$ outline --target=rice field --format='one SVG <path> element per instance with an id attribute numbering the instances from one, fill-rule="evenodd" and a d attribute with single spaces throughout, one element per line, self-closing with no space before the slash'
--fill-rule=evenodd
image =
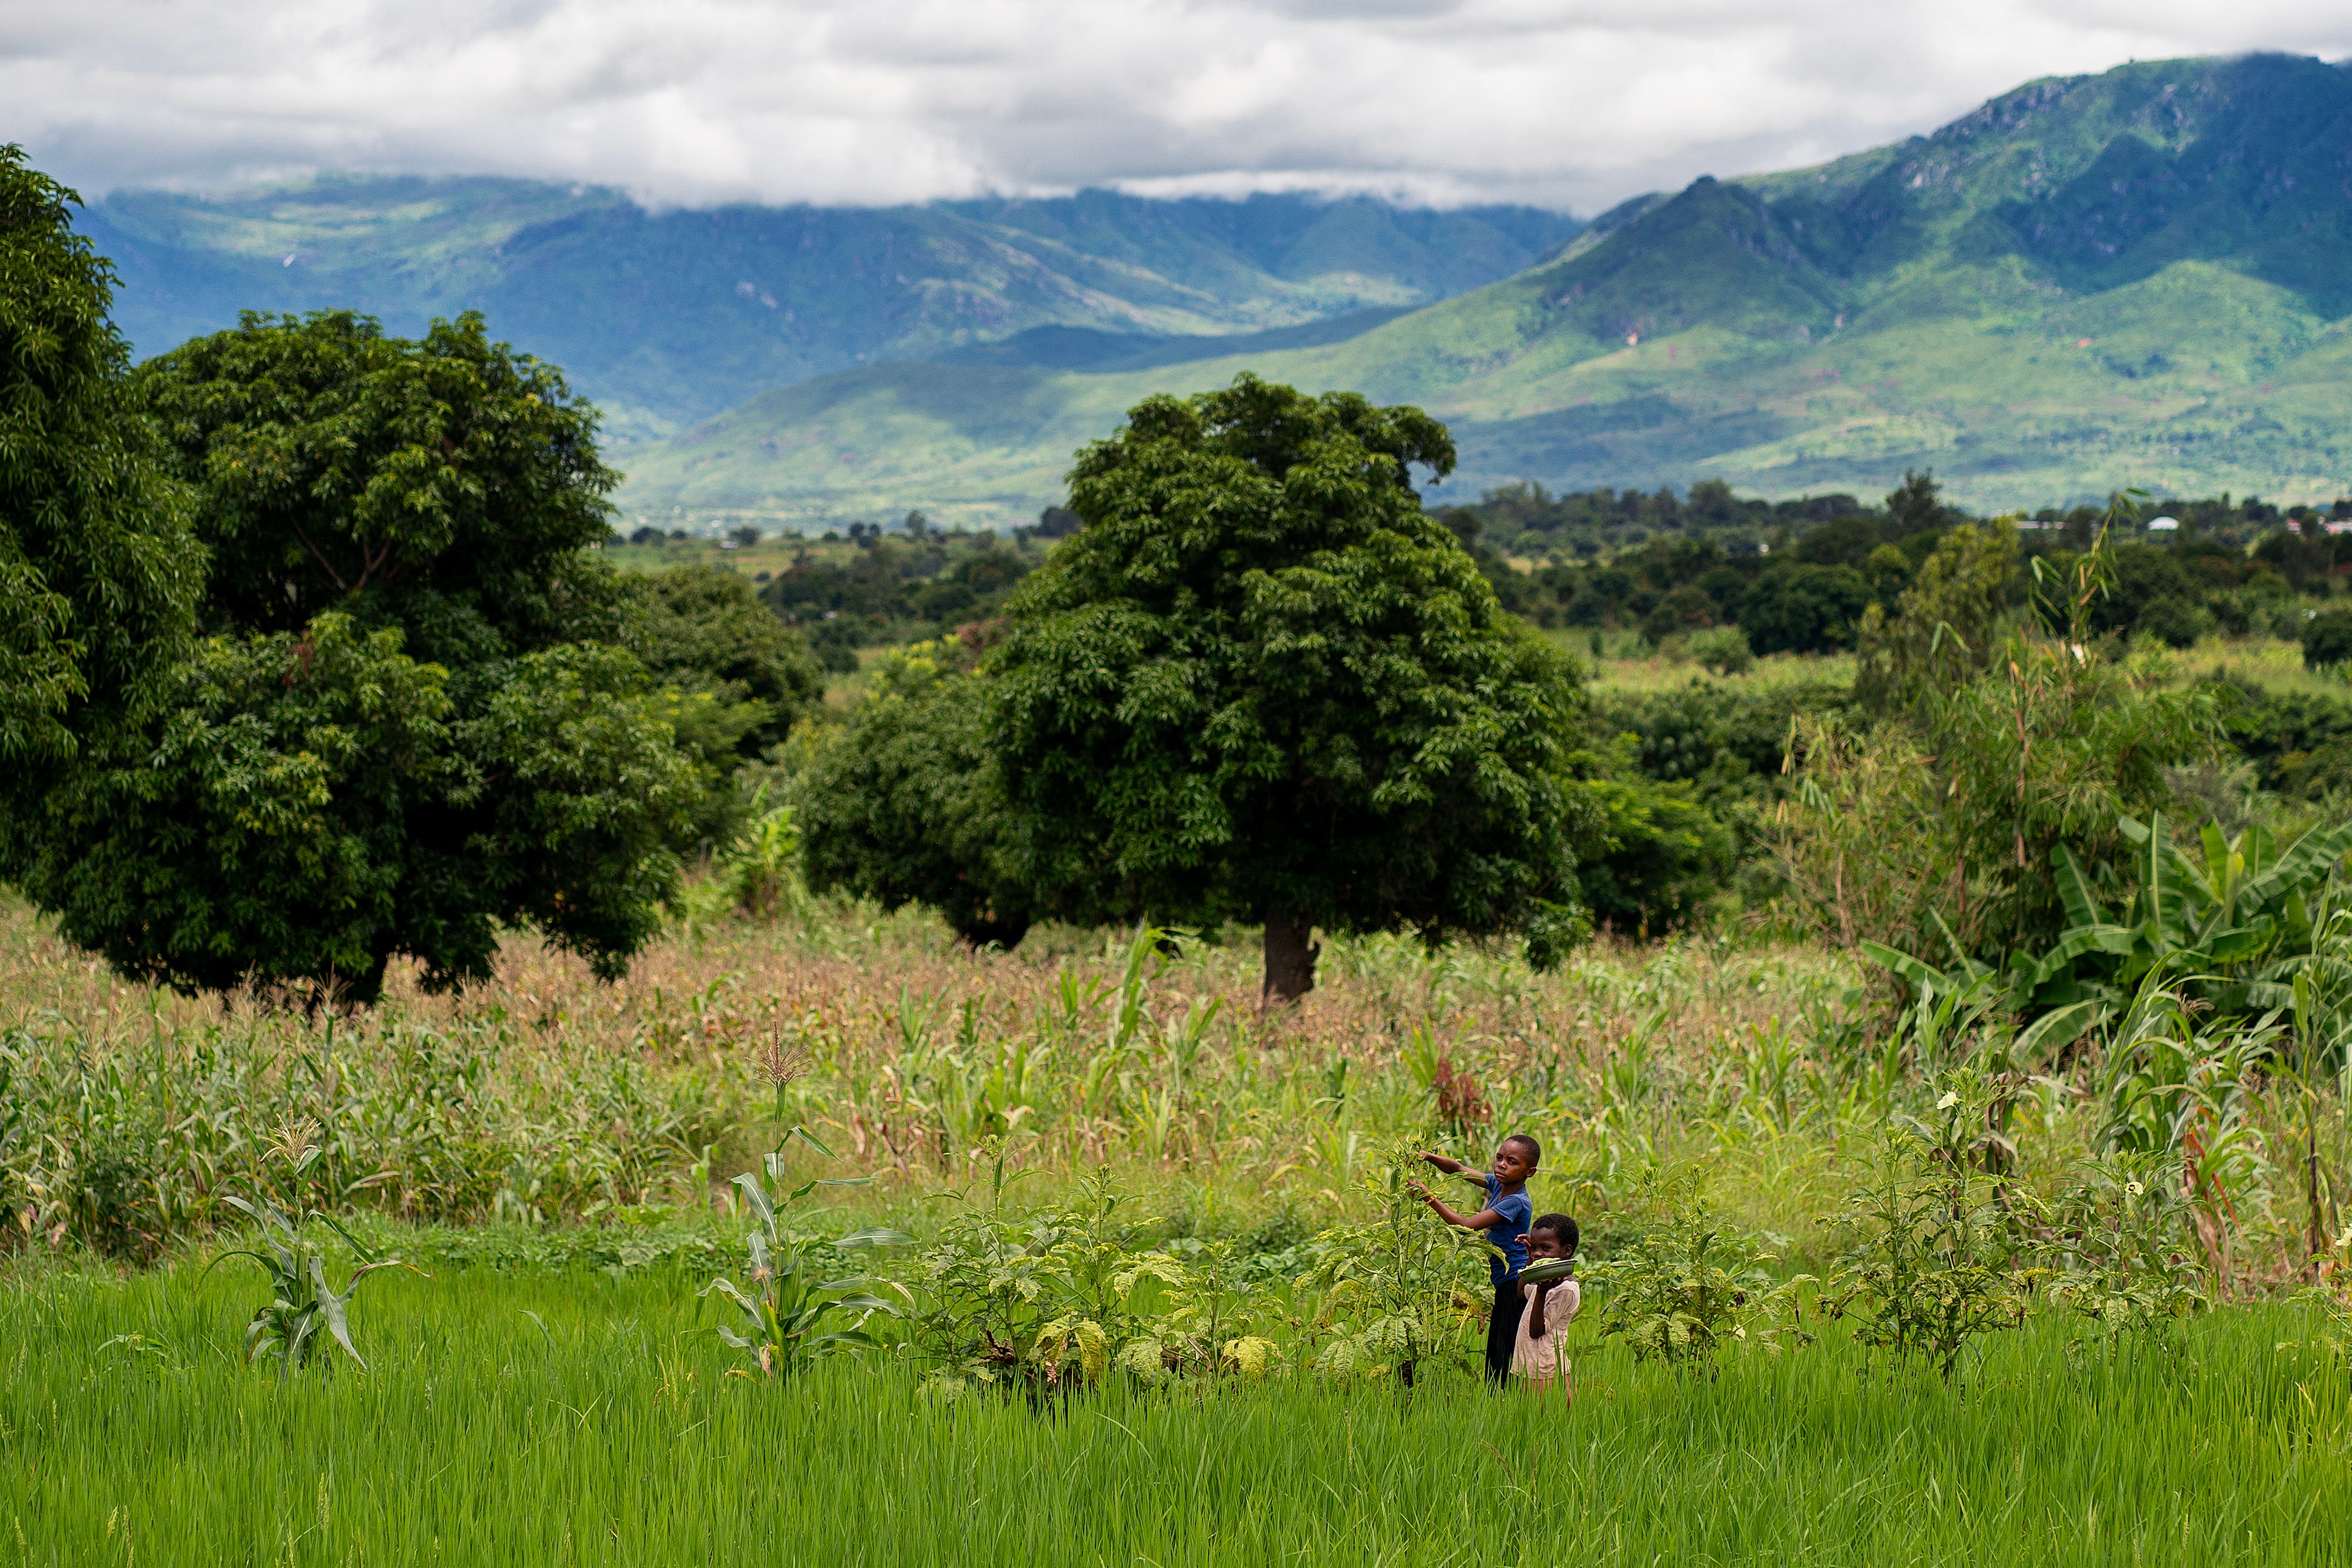
<path id="1" fill-rule="evenodd" d="M 780 1562 L 858 1563 L 1483 1563 L 1499 1561 L 1717 1563 L 2271 1563 L 2344 1562 L 2352 1550 L 2346 1373 L 2297 1308 L 2233 1309 L 2199 1323 L 2174 1355 L 2071 1356 L 2054 1325 L 1997 1342 L 1956 1391 L 1926 1374 L 1872 1367 L 1836 1336 L 1799 1353 L 1732 1357 L 1713 1380 L 1679 1375 L 1572 1337 L 1579 1390 L 1573 1411 L 1455 1379 L 1412 1389 L 1278 1381 L 1170 1394 L 1113 1385 L 1048 1403 L 927 1397 L 911 1365 L 835 1362 L 787 1386 L 732 1376 L 686 1279 L 480 1271 L 389 1279 L 357 1329 L 370 1367 L 279 1382 L 241 1365 L 236 1339 L 258 1279 L 178 1268 L 122 1279 L 64 1270 L 21 1271 L 0 1299 L 0 1561 L 38 1564 Z"/>

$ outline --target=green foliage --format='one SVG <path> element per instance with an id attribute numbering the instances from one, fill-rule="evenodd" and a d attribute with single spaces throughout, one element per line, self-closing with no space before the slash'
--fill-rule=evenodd
<path id="1" fill-rule="evenodd" d="M 2224 737 L 2231 746 L 2259 769 L 2263 787 L 2295 796 L 2323 795 L 2329 788 L 2352 785 L 2352 693 L 2248 690 L 2226 684 L 2214 689 Z"/>
<path id="2" fill-rule="evenodd" d="M 2352 659 L 2352 608 L 2336 607 L 2322 611 L 2313 616 L 2304 626 L 2301 637 L 2304 661 L 2307 668 L 2333 668 Z"/>
<path id="3" fill-rule="evenodd" d="M 1863 706 L 1875 711 L 1918 700 L 1923 691 L 1948 691 L 1991 668 L 2001 651 L 2001 630 L 2019 575 L 2015 529 L 2007 520 L 1998 520 L 1983 528 L 1965 523 L 1945 533 L 1921 565 L 1916 581 L 1902 595 L 1891 618 L 1876 605 L 1864 614 L 1860 630 L 1855 693 Z"/>
<path id="4" fill-rule="evenodd" d="M 612 645 L 625 621 L 618 581 L 587 552 L 604 537 L 609 473 L 595 461 L 593 412 L 570 402 L 557 373 L 488 341 L 475 317 L 406 342 L 346 313 L 247 323 L 142 367 L 140 399 L 163 427 L 212 563 L 199 617 L 213 635 L 179 672 L 172 707 L 87 763 L 43 813 L 18 879 L 71 938 L 134 973 L 188 988 L 255 987 L 310 1002 L 373 1002 L 395 954 L 419 959 L 428 988 L 447 989 L 488 975 L 501 927 L 526 924 L 612 977 L 655 931 L 701 803 L 695 770 L 637 658 Z"/>
<path id="5" fill-rule="evenodd" d="M 317 1215 L 353 1247 L 362 1261 L 351 1271 L 341 1292 L 329 1284 L 323 1254 L 305 1247 L 295 1226 L 267 1199 L 257 1204 L 229 1194 L 223 1200 L 259 1223 L 268 1253 L 240 1248 L 218 1254 L 214 1264 L 233 1257 L 248 1258 L 259 1264 L 269 1277 L 273 1297 L 248 1322 L 244 1337 L 246 1361 L 276 1359 L 281 1382 L 307 1364 L 330 1336 L 363 1371 L 366 1364 L 352 1342 L 348 1312 L 364 1277 L 379 1269 L 407 1267 L 398 1258 L 375 1259 L 331 1218 Z"/>
<path id="6" fill-rule="evenodd" d="M 795 787 L 803 816 L 808 878 L 813 889 L 873 899 L 890 910 L 913 903 L 937 909 L 967 943 L 1014 947 L 1025 933 L 1042 900 L 1028 858 L 1029 830 L 1006 804 L 999 765 L 987 744 L 987 692 L 980 676 L 955 668 L 955 645 L 918 645 L 893 657 L 845 729 L 822 740 Z"/>
<path id="7" fill-rule="evenodd" d="M 1433 1222 L 1411 1187 L 1409 1174 L 1417 1159 L 1411 1150 L 1400 1146 L 1363 1184 L 1379 1205 L 1378 1218 L 1367 1223 L 1332 1227 L 1315 1238 L 1316 1264 L 1294 1282 L 1297 1292 L 1312 1294 L 1314 1327 L 1331 1335 L 1313 1361 L 1316 1370 L 1339 1377 L 1392 1376 L 1409 1385 L 1432 1366 L 1462 1369 L 1469 1365 L 1469 1348 L 1464 1332 L 1486 1289 L 1481 1259 L 1486 1245 L 1464 1240 L 1462 1233 Z"/>
<path id="8" fill-rule="evenodd" d="M 1736 676 L 1747 673 L 1753 666 L 1753 657 L 1747 639 L 1735 627 L 1714 627 L 1695 635 L 1689 641 L 1688 651 L 1695 661 L 1713 673 L 1723 676 Z"/>
<path id="9" fill-rule="evenodd" d="M 1770 1258 L 1759 1243 L 1710 1208 L 1686 1174 L 1672 1177 L 1641 1200 L 1644 1221 L 1610 1257 L 1592 1263 L 1584 1271 L 1587 1290 L 1599 1298 L 1598 1327 L 1603 1337 L 1622 1341 L 1639 1361 L 1660 1361 L 1681 1371 L 1715 1376 L 1719 1369 L 1718 1351 L 1751 1342 L 1776 1349 L 1783 1338 L 1801 1345 L 1808 1340 L 1797 1321 L 1795 1292 L 1803 1277 L 1779 1283 L 1765 1266 Z"/>
<path id="10" fill-rule="evenodd" d="M 1035 1393 L 1101 1381 L 1110 1366 L 1113 1347 L 1132 1338 L 1142 1324 L 1126 1300 L 1138 1278 L 1127 1244 L 1131 1230 L 1147 1222 L 1141 1215 L 1121 1215 L 1127 1202 L 1102 1176 L 1082 1179 L 1075 1198 L 1051 1210 L 1027 1215 L 1007 1215 L 1003 1206 L 1006 1171 L 1001 1155 L 993 1163 L 988 1210 L 967 1206 L 946 1222 L 940 1239 L 919 1260 L 919 1303 L 911 1322 L 912 1341 L 950 1391 L 968 1386 Z"/>
<path id="11" fill-rule="evenodd" d="M 803 543 L 791 563 L 761 590 L 761 599 L 788 621 L 807 627 L 820 650 L 835 657 L 835 668 L 855 669 L 855 646 L 950 636 L 957 627 L 998 615 L 1012 588 L 1032 569 L 1037 557 L 1028 550 L 1007 550 L 989 531 L 974 541 L 958 531 L 920 531 L 895 536 L 853 522 L 854 548 L 844 561 L 832 550 Z"/>
<path id="12" fill-rule="evenodd" d="M 2012 1161 L 2015 1153 L 1997 1129 L 1987 1086 L 1972 1079 L 1955 1079 L 1924 1118 L 1895 1114 L 1882 1134 L 1874 1171 L 1851 1198 L 1844 1226 L 1849 1238 L 1822 1305 L 1830 1317 L 1852 1321 L 1855 1340 L 1877 1351 L 1930 1364 L 1948 1383 L 1963 1352 L 1984 1334 L 2018 1326 L 2027 1316 L 2035 1279 L 2031 1232 L 2038 1218 L 2019 1189 L 1991 1175 Z"/>
<path id="13" fill-rule="evenodd" d="M 738 772 L 780 748 L 794 725 L 814 712 L 822 698 L 825 671 L 797 632 L 763 606 L 741 575 L 705 565 L 687 564 L 624 578 L 632 603 L 625 637 L 661 689 L 662 711 L 681 750 L 694 757 L 705 787 L 695 835 L 716 853 L 752 830 Z"/>
<path id="14" fill-rule="evenodd" d="M 764 784 L 754 794 L 748 827 L 719 860 L 719 869 L 736 908 L 756 919 L 772 920 L 782 914 L 803 918 L 811 912 L 812 900 L 803 874 L 803 835 L 793 807 L 784 805 L 767 806 L 767 789 Z"/>
<path id="15" fill-rule="evenodd" d="M 2111 1355 L 2129 1344 L 2146 1344 L 2178 1354 L 2179 1325 L 2212 1305 L 2202 1268 L 2189 1242 L 2191 1216 L 2180 1185 L 2178 1156 L 2173 1152 L 2115 1149 L 2085 1161 L 2082 1180 L 2053 1208 L 2047 1293 L 2076 1316 Z"/>
<path id="16" fill-rule="evenodd" d="M 180 690 L 146 767 L 120 773 L 109 798 L 110 830 L 90 846 L 59 891 L 64 934 L 99 950 L 122 973 L 187 988 L 231 989 L 249 978 L 312 977 L 339 995 L 373 999 L 387 956 L 379 933 L 403 917 L 447 920 L 430 890 L 463 877 L 462 846 L 446 846 L 419 890 L 401 887 L 400 868 L 433 849 L 408 842 L 407 806 L 480 787 L 454 757 L 445 671 L 406 658 L 398 630 L 362 634 L 346 616 L 322 614 L 302 637 L 207 638 L 182 671 Z M 472 968 L 486 971 L 498 933 L 484 921 L 470 934 Z"/>
<path id="17" fill-rule="evenodd" d="M 1755 654 L 1822 653 L 1853 647 L 1870 596 L 1869 584 L 1858 571 L 1849 567 L 1788 563 L 1769 566 L 1748 590 L 1740 611 L 1740 624 Z"/>
<path id="18" fill-rule="evenodd" d="M 1572 862 L 1593 816 L 1560 774 L 1579 702 L 1574 668 L 1509 621 L 1454 535 L 1423 514 L 1409 481 L 1412 464 L 1450 469 L 1454 449 L 1442 426 L 1413 408 L 1377 409 L 1351 394 L 1313 399 L 1244 374 L 1227 391 L 1138 405 L 1121 434 L 1086 448 L 1072 474 L 1071 506 L 1087 523 L 1014 594 L 1007 638 L 991 657 L 993 748 L 1010 800 L 1034 823 L 1047 864 L 1099 867 L 1094 875 L 1049 886 L 1058 909 L 1081 917 L 1146 909 L 1160 921 L 1264 922 L 1268 931 L 1268 994 L 1286 999 L 1313 984 L 1309 927 L 1345 931 L 1409 926 L 1430 937 L 1510 928 L 1571 892 Z"/>
<path id="19" fill-rule="evenodd" d="M 812 1180 L 786 1192 L 782 1189 L 782 1147 L 764 1161 L 768 1178 L 780 1185 L 772 1197 L 757 1173 L 743 1172 L 733 1180 L 758 1225 L 747 1237 L 749 1290 L 723 1276 L 714 1278 L 700 1295 L 719 1295 L 737 1310 L 746 1332 L 740 1333 L 721 1323 L 717 1332 L 729 1346 L 748 1352 L 761 1374 L 787 1383 L 821 1357 L 874 1348 L 879 1344 L 864 1326 L 874 1314 L 898 1315 L 898 1304 L 873 1291 L 877 1282 L 864 1275 L 816 1278 L 860 1251 L 908 1243 L 914 1238 L 882 1227 L 856 1230 L 828 1243 L 811 1247 L 784 1228 L 782 1215 L 822 1185 L 857 1184 L 854 1182 Z M 822 1153 L 830 1153 L 801 1127 L 793 1127 L 782 1143 L 800 1139 Z"/>
<path id="20" fill-rule="evenodd" d="M 1696 796 L 1695 786 L 1687 782 L 1655 782 L 1643 777 L 1623 759 L 1628 747 L 1621 745 L 1609 760 L 1608 775 L 1594 779 L 1590 788 L 1603 815 L 1597 851 L 1589 851 L 1578 870 L 1581 900 L 1592 919 L 1644 937 L 1686 923 L 1724 885 L 1733 868 L 1737 846 L 1732 833 Z"/>
<path id="21" fill-rule="evenodd" d="M 2135 620 L 2136 631 L 2166 646 L 2182 650 L 2192 647 L 2214 630 L 2214 619 L 2186 595 L 2170 595 L 2152 600 Z"/>
<path id="22" fill-rule="evenodd" d="M 2123 821 L 2149 815 L 2171 798 L 2168 766 L 2212 753 L 2216 728 L 2213 703 L 2201 693 L 2139 689 L 2126 670 L 2078 654 L 2079 644 L 2042 644 L 2017 650 L 2006 668 L 1931 701 L 1922 727 L 1933 752 L 1938 811 L 1951 837 L 1952 864 L 1983 879 L 1958 931 L 1963 941 L 1981 950 L 2041 949 L 2054 941 L 2067 916 L 2057 875 L 2063 846 L 2096 877 L 2123 863 L 2131 852 Z"/>
<path id="23" fill-rule="evenodd" d="M 762 711 L 735 741 L 734 751 L 750 759 L 782 742 L 788 733 L 823 698 L 824 672 L 800 634 L 762 605 L 750 584 L 735 573 L 693 564 L 646 574 L 630 580 L 643 616 L 631 641 L 656 681 L 708 693 L 723 703 L 757 703 Z"/>
<path id="24" fill-rule="evenodd" d="M 204 555 L 189 536 L 185 496 L 162 476 L 151 431 L 134 414 L 125 389 L 126 347 L 108 316 L 114 274 L 73 227 L 74 194 L 26 165 L 20 147 L 0 147 L 0 874 L 17 879 L 37 857 L 42 817 L 72 797 L 77 775 L 170 699 L 173 666 L 185 650 Z"/>
<path id="25" fill-rule="evenodd" d="M 421 341 L 387 337 L 376 322 L 347 312 L 323 312 L 302 320 L 247 315 L 241 328 L 194 341 L 142 366 L 135 381 L 142 406 L 163 429 L 178 476 L 198 491 L 197 533 L 213 556 L 201 614 L 207 628 L 248 633 L 298 631 L 324 609 L 350 614 L 367 626 L 402 626 L 414 656 L 447 666 L 460 685 L 498 679 L 501 662 L 528 650 L 619 631 L 619 590 L 613 574 L 587 552 L 607 536 L 605 495 L 618 477 L 597 461 L 594 411 L 572 398 L 559 371 L 489 341 L 479 316 L 434 323 Z"/>

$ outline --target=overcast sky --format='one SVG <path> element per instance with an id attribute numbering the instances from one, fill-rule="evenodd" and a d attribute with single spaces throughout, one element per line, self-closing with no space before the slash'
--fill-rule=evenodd
<path id="1" fill-rule="evenodd" d="M 2336 0 L 0 0 L 0 133 L 90 195 L 117 185 L 225 186 L 309 169 L 511 174 L 620 184 L 657 205 L 743 199 L 862 204 L 1115 183 L 1141 190 L 1370 189 L 1434 201 L 1527 200 L 1590 213 L 1626 195 L 1696 177 L 1800 165 L 1931 127 L 2035 75 L 2095 71 L 2128 59 L 2273 48 L 2340 58 L 2352 52 L 2352 6 Z"/>

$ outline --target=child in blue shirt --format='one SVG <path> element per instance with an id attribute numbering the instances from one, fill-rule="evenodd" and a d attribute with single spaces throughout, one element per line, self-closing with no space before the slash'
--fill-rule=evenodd
<path id="1" fill-rule="evenodd" d="M 1487 1202 L 1477 1213 L 1465 1216 L 1445 1205 L 1417 1181 L 1409 1185 L 1445 1224 L 1483 1233 L 1495 1250 L 1489 1256 L 1490 1276 L 1495 1288 L 1495 1304 L 1489 1323 L 1486 1356 L 1488 1376 L 1498 1384 L 1507 1381 L 1525 1301 L 1517 1281 L 1528 1260 L 1527 1237 L 1533 1221 L 1532 1204 L 1525 1190 L 1527 1180 L 1537 1171 L 1541 1154 L 1537 1141 L 1525 1133 L 1514 1133 L 1498 1144 L 1489 1172 L 1476 1173 L 1468 1164 L 1438 1152 L 1424 1152 L 1421 1157 L 1440 1172 L 1462 1175 L 1483 1189 Z"/>

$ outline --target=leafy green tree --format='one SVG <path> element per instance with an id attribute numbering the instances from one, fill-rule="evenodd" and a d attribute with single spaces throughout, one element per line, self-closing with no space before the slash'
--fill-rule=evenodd
<path id="1" fill-rule="evenodd" d="M 699 792 L 640 661 L 618 645 L 626 608 L 619 580 L 589 550 L 604 539 L 611 474 L 595 460 L 593 412 L 570 400 L 559 373 L 488 342 L 478 317 L 436 325 L 421 342 L 386 338 L 373 321 L 339 312 L 302 320 L 257 318 L 142 366 L 134 388 L 161 426 L 213 568 L 197 616 L 209 638 L 178 673 L 169 707 L 87 776 L 69 810 L 47 814 L 21 883 L 73 939 L 133 973 L 191 988 L 251 984 L 315 1001 L 372 1001 L 394 956 L 414 955 L 436 989 L 488 976 L 501 927 L 525 924 L 612 976 L 656 930 Z"/>
<path id="2" fill-rule="evenodd" d="M 1035 900 L 1023 826 L 1009 810 L 986 739 L 986 698 L 981 679 L 968 668 L 957 669 L 940 645 L 918 645 L 885 665 L 876 691 L 859 705 L 847 727 L 825 742 L 800 780 L 798 793 L 811 887 L 870 898 L 893 910 L 913 902 L 938 910 L 966 942 L 1015 947 L 1032 922 Z"/>
<path id="3" fill-rule="evenodd" d="M 0 147 L 0 875 L 22 879 L 47 816 L 71 810 L 85 773 L 166 700 L 173 665 L 186 648 L 203 558 L 189 535 L 184 496 L 162 475 L 149 428 L 127 406 L 127 348 L 109 318 L 113 274 L 70 225 L 74 194 L 26 165 L 19 147 Z"/>
<path id="4" fill-rule="evenodd" d="M 2177 649 L 2190 648 L 2214 627 L 2214 618 L 2193 599 L 2179 595 L 2168 595 L 2152 600 L 2139 614 L 2134 630 Z"/>
<path id="5" fill-rule="evenodd" d="M 1754 652 L 1760 656 L 1779 652 L 1830 652 L 1853 647 L 1860 621 L 1869 602 L 1869 584 L 1854 567 L 1787 563 L 1769 566 L 1749 587 L 1738 616 Z"/>
<path id="6" fill-rule="evenodd" d="M 403 626 L 411 656 L 448 666 L 455 684 L 498 678 L 499 658 L 564 641 L 618 638 L 624 598 L 616 575 L 592 552 L 609 534 L 607 494 L 619 478 L 597 459 L 594 410 L 571 397 L 560 372 L 489 340 L 478 314 L 434 323 L 421 342 L 387 337 L 372 319 L 340 310 L 302 318 L 247 315 L 240 328 L 194 341 L 140 367 L 136 387 L 170 443 L 179 475 L 199 491 L 198 533 L 213 554 L 201 615 L 208 630 L 298 631 L 324 609 L 352 615 L 363 625 Z"/>
<path id="7" fill-rule="evenodd" d="M 759 600 L 751 584 L 737 574 L 698 564 L 641 575 L 630 581 L 641 616 L 630 640 L 656 680 L 690 690 L 708 691 L 728 703 L 759 703 L 761 713 L 736 742 L 736 750 L 748 760 L 782 742 L 793 725 L 822 700 L 825 675 L 801 635 Z"/>
<path id="8" fill-rule="evenodd" d="M 1990 668 L 2001 652 L 2001 637 L 2018 583 L 2019 554 L 2014 526 L 1998 520 L 1984 526 L 1963 524 L 1946 532 L 1922 564 L 1916 581 L 1899 596 L 1892 618 L 1875 603 L 1865 611 L 1860 626 L 1855 692 L 1864 706 L 1875 710 L 1916 700 L 1926 690 L 1948 690 Z"/>
<path id="9" fill-rule="evenodd" d="M 770 754 L 822 700 L 824 670 L 799 633 L 762 603 L 737 573 L 692 564 L 625 578 L 631 603 L 625 640 L 644 660 L 661 690 L 662 714 L 701 774 L 704 791 L 695 835 L 707 847 L 726 845 L 746 829 L 751 804 L 740 778 L 744 765 Z"/>
<path id="10" fill-rule="evenodd" d="M 1936 530 L 1960 521 L 1960 514 L 1942 502 L 1938 487 L 1934 480 L 1931 470 L 1906 470 L 1902 484 L 1885 497 L 1885 504 L 1889 517 L 1888 536 L 1898 539 Z"/>
<path id="11" fill-rule="evenodd" d="M 1591 786 L 1603 815 L 1597 852 L 1589 852 L 1579 872 L 1582 897 L 1592 919 L 1620 931 L 1647 937 L 1686 923 L 1728 880 L 1738 850 L 1732 832 L 1698 800 L 1692 784 L 1658 782 L 1643 777 L 1626 756 Z"/>
<path id="12" fill-rule="evenodd" d="M 121 769 L 107 779 L 113 827 L 84 841 L 77 868 L 48 889 L 64 929 L 129 974 L 188 989 L 310 988 L 342 1000 L 373 1000 L 391 951 L 413 951 L 426 961 L 428 984 L 487 975 L 496 956 L 499 915 L 527 921 L 596 959 L 626 953 L 651 933 L 645 921 L 661 895 L 663 816 L 691 803 L 674 752 L 651 713 L 641 669 L 616 649 L 567 647 L 525 656 L 482 712 L 462 718 L 450 700 L 446 671 L 406 658 L 396 628 L 362 633 L 351 618 L 328 611 L 302 632 L 206 638 L 194 652 L 144 767 Z M 633 773 L 667 781 L 667 789 L 617 813 L 611 805 L 634 794 Z"/>
<path id="13" fill-rule="evenodd" d="M 2307 668 L 2318 668 L 2339 665 L 2352 659 L 2352 608 L 2338 607 L 2319 612 L 2305 622 L 2301 639 L 2304 662 Z"/>
<path id="14" fill-rule="evenodd" d="M 1428 937 L 1526 927 L 1547 948 L 1571 915 L 1577 852 L 1597 825 L 1591 802 L 1565 772 L 1581 707 L 1575 667 L 1505 615 L 1467 552 L 1417 501 L 1411 465 L 1449 472 L 1454 455 L 1444 427 L 1413 407 L 1378 408 L 1349 393 L 1313 397 L 1244 374 L 1229 388 L 1183 400 L 1156 396 L 1133 408 L 1122 431 L 1083 450 L 1071 476 L 1070 506 L 1085 522 L 1012 597 L 1006 639 L 991 656 L 992 745 L 1011 803 L 1034 824 L 1043 864 L 1088 866 L 1088 876 L 1043 887 L 1059 911 L 1084 919 L 1141 910 L 1160 922 L 1245 920 L 1265 926 L 1265 996 L 1284 1003 L 1311 988 L 1318 952 L 1311 931 L 1412 927 Z"/>

